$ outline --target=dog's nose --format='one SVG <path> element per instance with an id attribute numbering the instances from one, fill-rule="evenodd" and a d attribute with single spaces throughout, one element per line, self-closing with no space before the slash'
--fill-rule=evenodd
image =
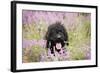
<path id="1" fill-rule="evenodd" d="M 57 38 L 61 38 L 61 35 L 59 34 L 58 33 Z"/>

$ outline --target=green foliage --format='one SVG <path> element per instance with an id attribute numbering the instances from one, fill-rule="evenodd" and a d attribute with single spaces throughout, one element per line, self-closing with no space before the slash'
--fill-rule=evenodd
<path id="1" fill-rule="evenodd" d="M 69 58 L 76 60 L 80 60 L 81 58 L 81 60 L 85 58 L 85 53 L 83 48 L 86 47 L 82 45 L 87 45 L 88 41 L 90 44 L 91 33 L 91 29 L 90 22 L 89 21 L 85 21 L 84 23 L 79 25 L 78 23 L 79 26 L 74 30 L 68 32 L 69 38 L 69 44 L 68 48 L 70 48 L 67 50 L 71 51 L 71 57 Z M 89 44 L 88 46 L 90 46 Z"/>
<path id="2" fill-rule="evenodd" d="M 40 46 L 36 45 L 34 47 L 33 45 L 30 49 L 29 53 L 27 55 L 28 59 L 26 60 L 29 62 L 39 62 L 40 60 L 40 55 L 44 52 L 45 54 L 45 48 L 41 48 Z"/>
<path id="3" fill-rule="evenodd" d="M 68 30 L 69 44 L 70 45 L 65 47 L 69 47 L 67 49 L 70 53 L 70 60 L 84 60 L 86 56 L 86 52 L 85 49 L 91 50 L 85 46 L 91 47 L 90 46 L 91 34 L 91 25 L 90 20 L 86 20 L 85 18 L 89 15 L 84 13 L 82 14 L 80 13 L 76 20 L 78 21 L 74 24 L 78 24 L 76 25 L 73 24 L 72 28 L 73 26 L 74 28 L 70 30 Z M 33 39 L 38 40 L 43 39 L 44 35 L 45 34 L 47 30 L 47 26 L 49 26 L 43 21 L 41 21 L 38 25 L 34 24 L 23 24 L 23 39 L 28 40 L 35 40 Z M 34 45 L 34 46 L 26 48 L 23 48 L 23 61 L 26 62 L 38 62 L 40 61 L 40 57 L 41 53 L 45 53 L 47 50 L 44 49 L 46 48 L 42 48 L 42 47 L 38 45 Z M 28 49 L 30 50 L 25 50 Z M 70 25 L 69 23 L 68 25 Z"/>
<path id="4" fill-rule="evenodd" d="M 34 24 L 24 24 L 23 27 L 23 38 L 29 40 L 35 39 L 38 40 L 43 38 L 45 36 L 42 34 L 46 33 L 47 28 L 46 27 L 48 26 L 44 26 L 46 25 L 42 23 L 38 25 Z"/>

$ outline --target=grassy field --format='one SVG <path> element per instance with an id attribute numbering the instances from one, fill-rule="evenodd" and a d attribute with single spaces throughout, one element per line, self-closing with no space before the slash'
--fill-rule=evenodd
<path id="1" fill-rule="evenodd" d="M 23 38 L 22 36 L 23 40 L 23 49 L 22 54 L 23 52 L 23 58 L 22 56 L 23 63 L 35 62 L 39 62 L 40 61 L 40 57 L 42 53 L 46 54 L 47 50 L 47 48 L 45 48 L 46 40 L 44 38 L 45 34 L 47 31 L 48 26 L 58 21 L 62 23 L 65 27 L 68 33 L 69 41 L 69 46 L 65 46 L 67 47 L 67 51 L 69 52 L 69 59 L 67 60 L 82 60 L 91 59 L 91 46 L 90 48 L 91 44 L 91 15 L 88 13 L 79 13 L 63 12 L 57 12 L 41 11 L 30 11 L 24 10 L 22 14 L 23 15 L 22 17 L 23 27 L 22 31 L 23 29 Z"/>

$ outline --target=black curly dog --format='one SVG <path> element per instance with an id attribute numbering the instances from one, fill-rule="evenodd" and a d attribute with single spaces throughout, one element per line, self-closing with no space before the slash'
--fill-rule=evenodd
<path id="1" fill-rule="evenodd" d="M 53 48 L 56 44 L 57 43 L 61 43 L 61 45 L 62 49 L 65 45 L 66 43 L 68 45 L 69 44 L 68 41 L 68 34 L 66 30 L 63 25 L 59 22 L 57 22 L 53 24 L 48 27 L 48 30 L 45 37 L 47 41 L 46 45 L 47 46 L 45 47 L 50 49 L 52 54 L 54 54 L 54 52 Z M 55 47 L 55 50 L 59 52 L 61 50 L 57 50 Z"/>

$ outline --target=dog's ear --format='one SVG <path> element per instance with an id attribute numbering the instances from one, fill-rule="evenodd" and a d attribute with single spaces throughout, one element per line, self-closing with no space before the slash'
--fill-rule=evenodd
<path id="1" fill-rule="evenodd" d="M 64 34 L 65 38 L 65 40 L 68 44 L 68 34 L 66 30 L 65 30 Z"/>
<path id="2" fill-rule="evenodd" d="M 68 33 L 66 31 L 65 33 L 65 37 L 66 45 L 69 45 Z"/>
<path id="3" fill-rule="evenodd" d="M 63 31 L 62 31 L 64 35 L 64 41 L 65 41 L 68 46 L 69 44 L 68 42 L 69 40 L 68 34 L 66 29 L 63 25 L 62 23 L 62 27 Z"/>
<path id="4" fill-rule="evenodd" d="M 52 32 L 51 33 L 52 26 L 50 26 L 52 25 L 48 26 L 48 29 L 46 33 L 45 38 L 46 40 L 50 40 L 50 36 Z"/>
<path id="5" fill-rule="evenodd" d="M 46 48 L 50 48 L 49 43 L 49 41 L 47 39 Z"/>

